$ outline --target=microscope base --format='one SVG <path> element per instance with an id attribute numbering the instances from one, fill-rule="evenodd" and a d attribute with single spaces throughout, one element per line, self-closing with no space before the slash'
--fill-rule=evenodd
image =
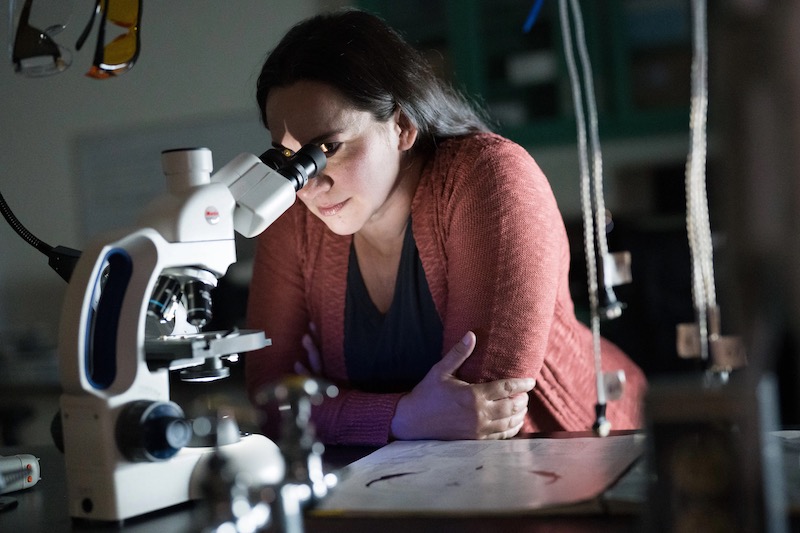
<path id="1" fill-rule="evenodd" d="M 68 463 L 67 472 L 69 503 L 69 513 L 72 518 L 95 521 L 119 522 L 129 518 L 164 509 L 202 497 L 198 484 L 205 464 L 215 451 L 214 447 L 183 448 L 176 456 L 167 461 L 140 463 L 121 462 L 110 470 L 90 466 L 86 462 L 72 467 Z M 284 465 L 277 445 L 262 435 L 246 435 L 238 442 L 223 446 L 219 449 L 235 462 L 250 461 L 257 456 L 263 465 L 261 478 L 276 482 L 283 478 Z"/>

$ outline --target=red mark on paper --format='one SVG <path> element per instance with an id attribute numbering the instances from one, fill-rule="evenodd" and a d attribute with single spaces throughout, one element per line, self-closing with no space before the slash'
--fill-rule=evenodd
<path id="1" fill-rule="evenodd" d="M 547 479 L 546 483 L 547 485 L 552 484 L 558 481 L 562 476 L 561 476 L 555 472 L 550 471 L 536 470 L 532 470 L 531 473 L 541 476 Z"/>

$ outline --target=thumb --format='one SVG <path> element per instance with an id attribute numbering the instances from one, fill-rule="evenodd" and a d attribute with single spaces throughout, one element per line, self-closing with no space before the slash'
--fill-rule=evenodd
<path id="1" fill-rule="evenodd" d="M 436 366 L 441 373 L 452 375 L 455 373 L 471 354 L 476 345 L 476 336 L 472 331 L 468 331 L 460 341 L 455 344 Z"/>

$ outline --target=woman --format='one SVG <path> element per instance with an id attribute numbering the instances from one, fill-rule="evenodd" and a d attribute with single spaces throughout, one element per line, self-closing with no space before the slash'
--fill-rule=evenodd
<path id="1" fill-rule="evenodd" d="M 290 153 L 309 143 L 320 145 L 327 155 L 327 168 L 298 192 L 299 201 L 259 237 L 248 307 L 249 326 L 267 331 L 273 346 L 246 358 L 247 386 L 252 398 L 263 386 L 291 373 L 313 373 L 339 385 L 340 395 L 315 408 L 313 419 L 319 436 L 325 443 L 381 445 L 393 439 L 474 439 L 509 438 L 521 431 L 586 430 L 594 423 L 595 382 L 591 334 L 576 318 L 568 287 L 569 248 L 563 222 L 546 178 L 526 150 L 492 132 L 462 97 L 440 82 L 418 53 L 377 17 L 356 10 L 316 16 L 293 27 L 267 58 L 257 84 L 257 101 L 275 147 Z M 617 429 L 639 426 L 639 402 L 646 382 L 640 370 L 616 347 L 604 341 L 604 367 L 626 371 L 627 389 L 623 399 L 609 406 L 608 417 Z"/>

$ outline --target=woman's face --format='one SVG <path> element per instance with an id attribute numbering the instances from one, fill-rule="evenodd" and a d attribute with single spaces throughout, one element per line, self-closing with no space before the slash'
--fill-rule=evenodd
<path id="1" fill-rule="evenodd" d="M 286 87 L 272 89 L 267 97 L 266 116 L 274 146 L 279 149 L 286 148 L 295 152 L 307 143 L 323 144 L 328 159 L 325 170 L 298 192 L 299 199 L 337 235 L 355 234 L 367 225 L 377 223 L 405 201 L 395 193 L 399 179 L 401 154 L 408 148 L 404 143 L 403 130 L 398 123 L 397 114 L 385 122 L 377 122 L 370 112 L 356 110 L 338 90 L 324 83 L 309 81 L 300 81 Z M 409 206 L 406 200 L 404 210 Z"/>

